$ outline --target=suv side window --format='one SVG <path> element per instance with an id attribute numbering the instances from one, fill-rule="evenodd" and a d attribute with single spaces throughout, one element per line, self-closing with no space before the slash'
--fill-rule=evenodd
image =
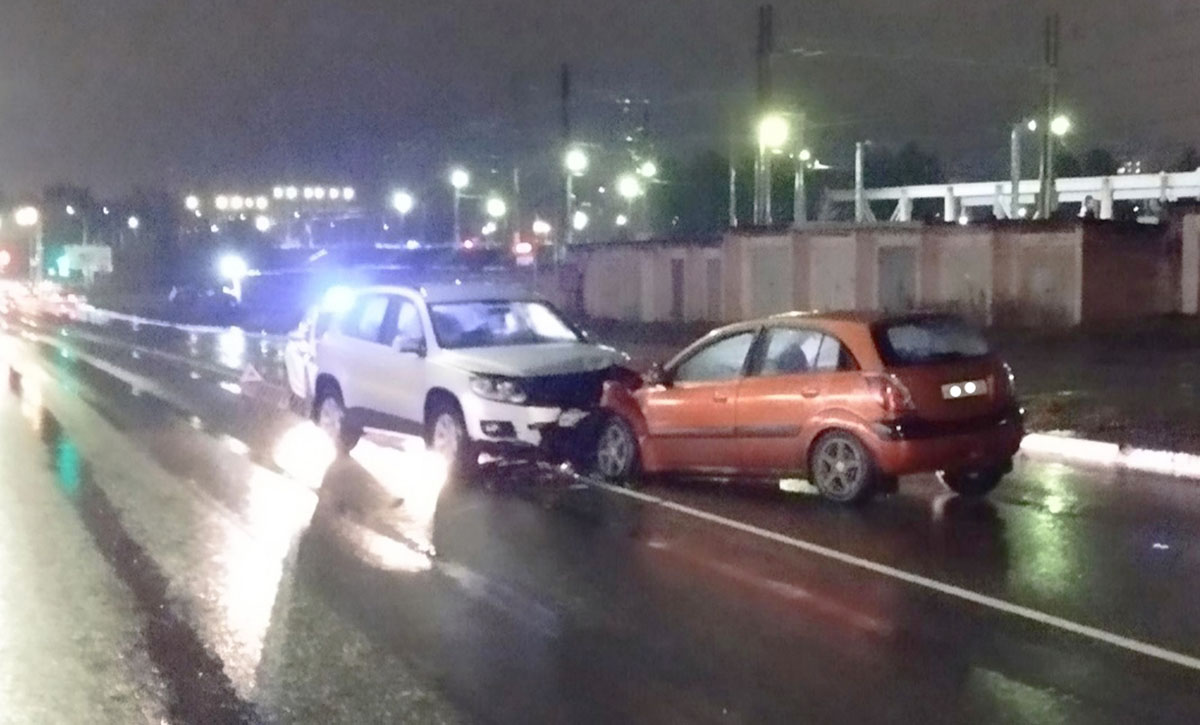
<path id="1" fill-rule="evenodd" d="M 393 297 L 395 307 L 392 314 L 388 316 L 381 340 L 385 344 L 391 345 L 398 337 L 407 343 L 419 343 L 424 341 L 425 335 L 418 307 L 415 303 L 405 297 Z"/>
<path id="2" fill-rule="evenodd" d="M 673 380 L 680 382 L 695 382 L 731 380 L 742 376 L 746 358 L 757 335 L 757 331 L 747 331 L 729 336 L 712 343 L 694 354 L 676 368 Z"/>
<path id="3" fill-rule="evenodd" d="M 379 343 L 382 327 L 390 302 L 388 296 L 378 295 L 366 295 L 359 298 L 349 314 L 344 318 L 340 327 L 342 334 L 369 342 Z"/>

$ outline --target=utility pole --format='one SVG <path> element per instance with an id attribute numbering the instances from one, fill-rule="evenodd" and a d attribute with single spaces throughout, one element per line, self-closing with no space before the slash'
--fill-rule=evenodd
<path id="1" fill-rule="evenodd" d="M 730 228 L 736 228 L 738 225 L 737 202 L 737 196 L 736 141 L 731 137 L 729 151 L 728 180 L 729 184 L 728 189 L 728 221 Z"/>
<path id="2" fill-rule="evenodd" d="M 563 63 L 561 70 L 560 85 L 560 100 L 562 139 L 561 149 L 557 161 L 560 168 L 571 147 L 572 133 L 570 113 L 571 81 L 570 69 L 568 63 Z M 567 191 L 562 208 L 559 224 L 559 240 L 554 257 L 556 265 L 565 259 L 567 251 L 566 247 L 572 239 L 571 215 L 572 197 L 573 192 L 571 174 L 567 170 Z"/>
<path id="3" fill-rule="evenodd" d="M 521 190 L 520 181 L 520 170 L 519 166 L 514 165 L 512 174 L 513 192 L 513 201 L 511 217 L 513 242 L 514 246 L 520 242 L 522 238 Z"/>
<path id="4" fill-rule="evenodd" d="M 767 4 L 758 7 L 758 28 L 756 56 L 758 116 L 759 120 L 768 112 L 773 96 L 771 66 L 772 56 L 774 52 L 773 5 Z M 754 173 L 754 223 L 760 225 L 770 223 L 770 163 L 762 143 L 756 138 L 757 148 Z M 757 119 L 753 126 L 757 130 Z"/>
<path id="5" fill-rule="evenodd" d="M 1009 219 L 1017 219 L 1020 205 L 1020 184 L 1022 175 L 1021 150 L 1021 136 L 1024 124 L 1018 123 L 1011 128 L 1010 150 L 1011 187 L 1010 196 Z"/>
<path id="6" fill-rule="evenodd" d="M 797 114 L 794 160 L 793 215 L 793 225 L 798 226 L 807 223 L 807 216 L 805 166 L 808 161 L 808 154 L 805 147 L 805 135 L 806 117 L 804 113 Z"/>
<path id="7" fill-rule="evenodd" d="M 865 159 L 865 142 L 857 142 L 855 153 L 855 222 L 861 225 L 867 220 L 866 207 L 864 173 Z"/>
<path id="8" fill-rule="evenodd" d="M 1041 159 L 1039 201 L 1039 216 L 1043 219 L 1049 219 L 1055 208 L 1054 154 L 1052 126 L 1056 113 L 1058 85 L 1058 71 L 1060 36 L 1059 14 L 1055 13 L 1046 17 L 1044 42 L 1045 76 L 1045 114 L 1041 128 Z"/>

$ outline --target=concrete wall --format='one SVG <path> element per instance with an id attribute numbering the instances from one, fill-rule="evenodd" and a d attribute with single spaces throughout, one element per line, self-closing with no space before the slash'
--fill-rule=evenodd
<path id="1" fill-rule="evenodd" d="M 647 321 L 726 321 L 796 310 L 877 309 L 939 309 L 957 312 L 986 323 L 1062 326 L 1187 310 L 1194 315 L 1200 306 L 1200 213 L 1171 228 L 1093 222 L 1038 224 L 1001 223 L 963 227 L 955 225 L 819 225 L 792 232 L 733 231 L 719 245 L 674 243 L 596 245 L 578 253 L 586 314 L 595 317 Z M 677 301 L 672 269 L 682 271 L 682 298 Z"/>

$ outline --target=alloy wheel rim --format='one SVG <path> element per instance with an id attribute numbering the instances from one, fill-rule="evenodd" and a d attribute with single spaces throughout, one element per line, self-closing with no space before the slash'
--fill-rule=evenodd
<path id="1" fill-rule="evenodd" d="M 332 398 L 326 398 L 322 403 L 320 408 L 318 424 L 321 429 L 331 436 L 335 438 L 340 435 L 344 413 L 339 404 Z"/>
<path id="2" fill-rule="evenodd" d="M 449 414 L 442 414 L 436 419 L 432 439 L 433 449 L 437 452 L 442 454 L 450 460 L 458 453 L 460 432 L 457 424 Z"/>
<path id="3" fill-rule="evenodd" d="M 632 445 L 624 431 L 618 425 L 614 424 L 606 428 L 597 452 L 598 463 L 602 473 L 609 476 L 619 475 L 626 470 L 632 454 Z"/>
<path id="4" fill-rule="evenodd" d="M 836 496 L 846 495 L 854 491 L 860 482 L 864 472 L 862 459 L 857 450 L 847 442 L 840 440 L 833 440 L 822 446 L 817 456 L 816 476 L 818 487 Z"/>

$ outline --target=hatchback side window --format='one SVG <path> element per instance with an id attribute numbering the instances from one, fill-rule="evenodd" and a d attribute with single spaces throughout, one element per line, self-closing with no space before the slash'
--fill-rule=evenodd
<path id="1" fill-rule="evenodd" d="M 748 331 L 721 339 L 698 351 L 676 368 L 674 379 L 679 382 L 721 381 L 735 379 L 742 375 L 746 358 L 755 339 L 756 332 Z"/>
<path id="2" fill-rule="evenodd" d="M 838 339 L 829 335 L 824 335 L 821 344 L 816 360 L 815 369 L 821 372 L 850 371 L 859 369 L 856 361 L 846 348 Z"/>
<path id="3" fill-rule="evenodd" d="M 759 374 L 766 377 L 774 376 L 802 374 L 818 369 L 818 363 L 824 335 L 816 331 L 790 327 L 781 327 L 770 330 L 768 339 Z"/>
<path id="4" fill-rule="evenodd" d="M 346 335 L 370 342 L 379 343 L 380 339 L 381 328 L 390 302 L 388 297 L 380 295 L 370 295 L 359 298 L 351 312 L 342 322 L 341 331 Z"/>

